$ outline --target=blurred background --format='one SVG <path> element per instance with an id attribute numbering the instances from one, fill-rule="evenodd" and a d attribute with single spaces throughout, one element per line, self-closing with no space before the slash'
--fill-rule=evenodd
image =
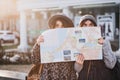
<path id="1" fill-rule="evenodd" d="M 49 28 L 48 25 L 48 21 L 51 16 L 58 13 L 63 13 L 72 19 L 74 23 L 74 26 L 77 27 L 79 23 L 79 21 L 82 15 L 88 14 L 92 14 L 96 18 L 97 22 L 97 25 L 101 27 L 102 29 L 102 36 L 109 39 L 111 41 L 111 45 L 114 52 L 115 51 L 119 49 L 120 43 L 119 44 L 120 38 L 120 0 L 0 0 L 0 65 L 0 69 L 3 69 L 20 71 L 20 69 L 19 68 L 22 63 L 23 68 L 21 68 L 21 71 L 25 72 L 27 72 L 29 69 L 31 65 L 30 54 L 31 49 L 36 40 L 37 37 L 45 30 Z M 27 67 L 26 71 L 25 71 L 24 66 L 25 68 Z M 6 67 L 5 68 L 6 65 L 10 65 Z M 12 66 L 14 65 L 15 67 Z"/>

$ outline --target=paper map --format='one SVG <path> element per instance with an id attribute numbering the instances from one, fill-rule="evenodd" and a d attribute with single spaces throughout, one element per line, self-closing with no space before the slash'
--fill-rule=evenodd
<path id="1" fill-rule="evenodd" d="M 84 27 L 80 28 L 81 27 L 77 28 L 64 28 L 50 29 L 42 33 L 42 34 L 44 37 L 44 42 L 40 44 L 41 58 L 41 63 L 47 63 L 58 62 L 71 61 L 75 61 L 77 55 L 81 53 L 83 54 L 86 60 L 91 60 L 102 59 L 102 45 L 98 44 L 98 39 L 101 38 L 101 34 L 100 27 Z"/>

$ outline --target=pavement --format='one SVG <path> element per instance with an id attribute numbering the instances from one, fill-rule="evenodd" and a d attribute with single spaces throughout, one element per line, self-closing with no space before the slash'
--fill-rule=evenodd
<path id="1" fill-rule="evenodd" d="M 26 76 L 31 68 L 32 65 L 28 64 L 21 65 L 19 64 L 20 65 L 12 64 L 14 65 L 10 64 L 8 65 L 0 65 L 0 80 L 26 80 Z"/>
<path id="2" fill-rule="evenodd" d="M 0 80 L 2 79 L 3 80 L 10 80 L 8 79 L 12 80 L 16 80 L 14 79 L 19 80 L 26 80 L 27 73 L 14 71 L 2 70 L 0 70 Z"/>
<path id="3" fill-rule="evenodd" d="M 8 65 L 0 65 L 0 70 L 6 70 L 15 71 L 28 73 L 32 65 L 28 64 L 23 64 L 25 65 L 21 64 L 23 65 L 17 64 L 19 65 L 13 64 L 14 65 L 10 64 Z"/>

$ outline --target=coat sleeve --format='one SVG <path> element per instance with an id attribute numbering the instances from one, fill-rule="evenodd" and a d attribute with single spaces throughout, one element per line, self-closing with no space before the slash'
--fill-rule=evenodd
<path id="1" fill-rule="evenodd" d="M 37 64 L 40 63 L 40 46 L 36 43 L 35 43 L 31 51 L 31 61 L 33 64 Z"/>
<path id="2" fill-rule="evenodd" d="M 110 68 L 108 69 L 113 69 L 116 63 L 116 59 L 117 60 L 115 55 L 111 48 L 110 41 L 106 39 L 103 45 L 103 56 L 106 67 Z"/>
<path id="3" fill-rule="evenodd" d="M 75 71 L 78 73 L 82 70 L 83 66 L 84 65 L 81 65 L 75 62 L 74 67 Z"/>

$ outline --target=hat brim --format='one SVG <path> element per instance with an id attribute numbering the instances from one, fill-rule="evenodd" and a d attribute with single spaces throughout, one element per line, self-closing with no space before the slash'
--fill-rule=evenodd
<path id="1" fill-rule="evenodd" d="M 72 25 L 73 28 L 74 25 L 71 19 L 66 16 L 62 15 L 55 15 L 51 17 L 48 22 L 49 27 L 53 26 L 54 23 L 55 25 L 56 20 L 62 19 L 66 21 L 67 23 Z M 68 27 L 72 27 L 70 26 L 65 26 Z"/>

